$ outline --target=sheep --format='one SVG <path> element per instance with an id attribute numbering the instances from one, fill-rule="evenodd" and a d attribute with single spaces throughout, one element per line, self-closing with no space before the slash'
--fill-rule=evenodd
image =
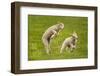
<path id="1" fill-rule="evenodd" d="M 42 37 L 42 41 L 45 48 L 47 54 L 49 54 L 50 48 L 50 42 L 52 38 L 53 40 L 53 38 L 58 36 L 60 31 L 64 28 L 64 24 L 63 23 L 59 23 L 57 24 L 56 24 L 48 28 L 44 33 Z"/>
<path id="2" fill-rule="evenodd" d="M 73 32 L 72 36 L 69 37 L 65 39 L 61 47 L 60 53 L 62 53 L 64 49 L 68 50 L 66 49 L 69 48 L 71 52 L 72 51 L 74 51 L 72 50 L 76 48 L 76 44 L 78 39 L 77 33 L 75 32 Z"/>

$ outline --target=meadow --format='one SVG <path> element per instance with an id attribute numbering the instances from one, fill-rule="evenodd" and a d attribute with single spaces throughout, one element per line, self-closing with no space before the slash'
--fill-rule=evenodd
<path id="1" fill-rule="evenodd" d="M 46 60 L 63 59 L 72 59 L 87 58 L 88 56 L 88 18 L 86 17 L 82 17 L 66 16 L 51 16 L 35 15 L 28 15 L 28 60 Z M 59 34 L 57 37 L 52 40 L 50 47 L 51 47 L 50 54 L 46 54 L 46 52 L 41 39 L 43 34 L 47 28 L 48 28 L 53 25 L 57 24 L 57 22 L 61 22 L 64 23 L 65 27 L 64 28 Z M 60 53 L 60 49 L 63 41 L 73 33 L 74 30 L 78 35 L 79 39 L 78 37 L 77 47 L 73 52 L 69 52 L 69 50 L 64 50 L 64 51 L 61 55 Z"/>

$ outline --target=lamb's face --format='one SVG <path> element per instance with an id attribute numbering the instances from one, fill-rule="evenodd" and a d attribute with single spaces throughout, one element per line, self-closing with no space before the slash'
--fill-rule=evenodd
<path id="1" fill-rule="evenodd" d="M 64 24 L 63 23 L 59 23 L 59 28 L 62 29 L 64 28 Z"/>
<path id="2" fill-rule="evenodd" d="M 76 32 L 75 32 L 71 35 L 76 39 L 78 39 L 78 36 Z"/>

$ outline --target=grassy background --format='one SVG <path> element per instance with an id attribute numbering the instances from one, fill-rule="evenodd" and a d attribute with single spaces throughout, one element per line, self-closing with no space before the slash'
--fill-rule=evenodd
<path id="1" fill-rule="evenodd" d="M 87 17 L 79 17 L 63 16 L 43 16 L 33 15 L 29 15 L 28 18 L 28 60 L 48 60 L 53 59 L 51 60 L 56 59 L 70 59 L 83 58 L 87 58 L 88 56 L 88 52 L 87 47 L 88 43 L 87 39 L 88 27 L 87 21 L 88 23 Z M 65 27 L 64 28 L 60 33 L 59 36 L 53 39 L 51 44 L 51 48 L 50 55 L 47 55 L 44 48 L 41 38 L 45 30 L 49 27 L 57 23 L 57 22 L 61 22 L 64 23 Z M 65 50 L 62 55 L 59 53 L 60 51 L 61 46 L 63 41 L 73 33 L 74 30 L 78 35 L 79 37 L 77 45 L 77 47 L 71 54 L 70 52 Z"/>

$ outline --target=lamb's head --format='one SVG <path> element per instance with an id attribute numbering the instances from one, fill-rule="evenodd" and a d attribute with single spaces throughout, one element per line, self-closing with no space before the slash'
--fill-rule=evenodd
<path id="1" fill-rule="evenodd" d="M 78 39 L 78 36 L 76 32 L 73 32 L 72 37 L 76 39 Z"/>
<path id="2" fill-rule="evenodd" d="M 63 29 L 64 28 L 64 24 L 62 23 L 58 23 L 58 25 L 59 29 Z"/>

